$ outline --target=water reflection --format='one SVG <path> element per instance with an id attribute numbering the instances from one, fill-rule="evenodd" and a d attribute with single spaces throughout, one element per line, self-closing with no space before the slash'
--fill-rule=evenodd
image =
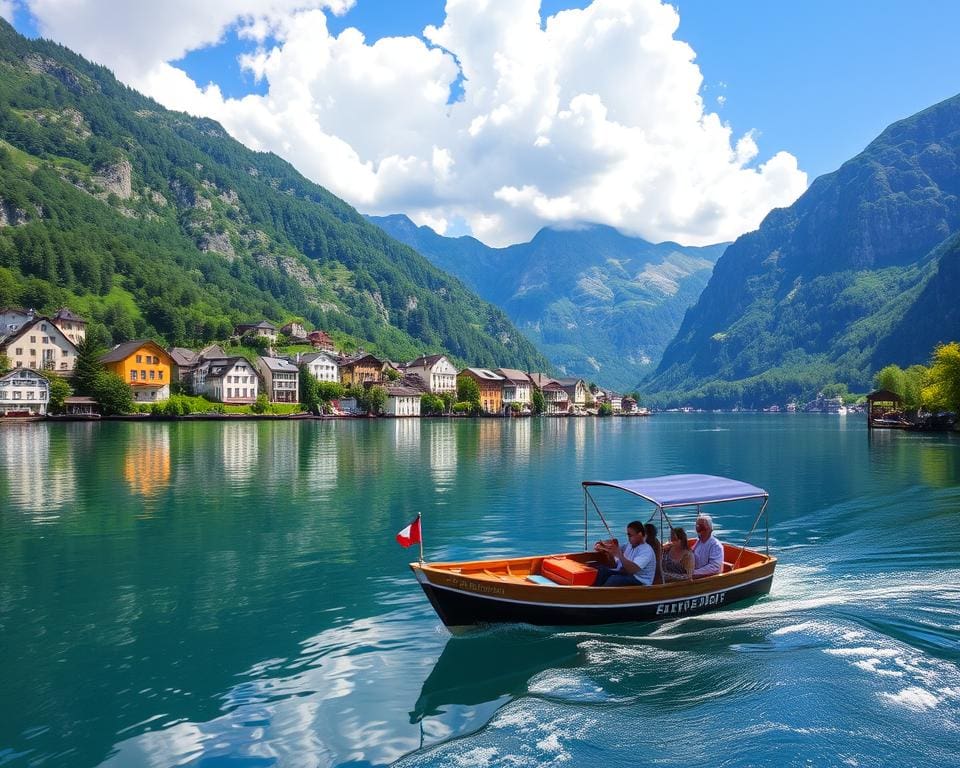
<path id="1" fill-rule="evenodd" d="M 429 462 L 431 478 L 438 494 L 446 492 L 453 485 L 456 478 L 457 462 L 457 441 L 456 424 L 451 420 L 445 419 L 431 422 L 428 434 L 429 438 Z"/>
<path id="2" fill-rule="evenodd" d="M 46 522 L 57 519 L 62 508 L 74 501 L 76 492 L 76 479 L 71 442 L 61 432 L 51 439 L 51 431 L 42 424 L 0 424 L 0 463 L 3 467 L 6 484 L 7 503 L 20 507 L 32 515 L 35 522 Z"/>
<path id="3" fill-rule="evenodd" d="M 168 424 L 138 424 L 127 445 L 123 463 L 123 475 L 132 493 L 147 497 L 152 497 L 169 484 L 171 471 L 170 446 L 170 430 Z"/>
<path id="4" fill-rule="evenodd" d="M 249 421 L 229 422 L 221 424 L 221 431 L 220 442 L 223 465 L 224 475 L 229 481 L 238 482 L 249 480 L 252 476 L 257 465 L 259 445 L 258 423 Z"/>

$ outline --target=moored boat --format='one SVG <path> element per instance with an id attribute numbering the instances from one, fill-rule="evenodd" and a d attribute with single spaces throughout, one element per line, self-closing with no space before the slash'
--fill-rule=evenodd
<path id="1" fill-rule="evenodd" d="M 584 552 L 485 560 L 434 563 L 416 562 L 409 565 L 444 625 L 451 627 L 499 623 L 525 623 L 541 625 L 586 625 L 666 619 L 712 611 L 770 591 L 777 559 L 768 554 L 746 547 L 761 518 L 766 520 L 768 492 L 747 483 L 709 475 L 675 475 L 663 477 L 620 481 L 583 481 L 585 519 Z M 586 509 L 588 499 L 604 519 L 589 490 L 600 486 L 619 489 L 656 505 L 651 520 L 658 515 L 672 528 L 669 511 L 689 507 L 699 512 L 704 505 L 753 499 L 762 501 L 760 510 L 742 547 L 724 543 L 724 563 L 721 573 L 688 581 L 675 581 L 647 586 L 592 587 L 599 563 L 597 552 L 587 551 Z"/>

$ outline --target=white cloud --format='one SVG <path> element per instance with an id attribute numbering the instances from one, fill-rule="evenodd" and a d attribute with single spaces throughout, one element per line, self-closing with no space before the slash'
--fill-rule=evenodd
<path id="1" fill-rule="evenodd" d="M 370 43 L 354 28 L 334 37 L 328 30 L 326 12 L 345 12 L 352 0 L 211 0 L 197 4 L 179 0 L 149 5 L 108 0 L 28 0 L 42 32 L 115 69 L 120 77 L 168 106 L 219 120 L 232 135 L 253 148 L 274 150 L 309 177 L 368 213 L 406 212 L 421 222 L 466 221 L 476 236 L 495 246 L 527 239 L 543 224 L 582 221 L 604 222 L 647 238 L 697 244 L 727 240 L 756 227 L 770 208 L 790 204 L 807 186 L 794 157 L 781 151 L 763 162 L 753 133 L 735 137 L 731 127 L 705 108 L 701 93 L 703 79 L 690 46 L 674 38 L 680 20 L 674 7 L 655 0 L 595 0 L 588 8 L 560 12 L 542 25 L 538 0 L 447 0 L 444 24 L 424 29 L 424 38 L 385 38 Z M 226 99 L 215 84 L 200 86 L 170 63 L 189 51 L 217 43 L 233 27 L 253 46 L 240 65 L 267 85 L 266 94 Z M 462 72 L 462 99 L 447 103 Z"/>
<path id="2" fill-rule="evenodd" d="M 13 24 L 14 17 L 15 5 L 15 0 L 0 0 L 0 17 Z"/>

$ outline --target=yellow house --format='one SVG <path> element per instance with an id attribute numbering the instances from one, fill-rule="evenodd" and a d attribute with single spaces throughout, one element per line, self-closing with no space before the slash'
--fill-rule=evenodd
<path id="1" fill-rule="evenodd" d="M 170 395 L 170 384 L 173 361 L 169 354 L 156 343 L 150 340 L 136 340 L 117 345 L 101 358 L 107 370 L 118 375 L 133 388 L 135 402 L 150 402 L 166 400 Z"/>

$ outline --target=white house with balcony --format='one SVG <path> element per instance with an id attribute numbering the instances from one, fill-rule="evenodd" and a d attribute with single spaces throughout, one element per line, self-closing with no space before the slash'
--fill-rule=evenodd
<path id="1" fill-rule="evenodd" d="M 0 341 L 0 352 L 6 355 L 12 368 L 19 368 L 50 371 L 62 374 L 67 374 L 73 371 L 77 355 L 77 349 L 73 342 L 47 317 L 36 315 Z"/>
<path id="2" fill-rule="evenodd" d="M 340 374 L 338 362 L 334 354 L 325 352 L 314 352 L 316 353 L 297 354 L 297 362 L 306 367 L 307 371 L 319 381 L 340 382 Z"/>
<path id="3" fill-rule="evenodd" d="M 263 379 L 266 393 L 270 402 L 281 403 L 299 403 L 299 368 L 288 360 L 266 356 L 258 357 L 257 364 L 258 369 Z"/>
<path id="4" fill-rule="evenodd" d="M 528 374 L 519 370 L 498 368 L 493 372 L 504 378 L 502 400 L 505 413 L 511 411 L 514 403 L 519 404 L 521 412 L 525 411 L 529 412 L 532 408 L 533 382 Z"/>
<path id="5" fill-rule="evenodd" d="M 429 392 L 434 394 L 451 393 L 456 393 L 456 384 L 457 370 L 445 355 L 430 355 L 421 357 L 408 363 L 403 367 L 405 373 L 416 375 L 424 381 Z"/>
<path id="6" fill-rule="evenodd" d="M 384 414 L 397 417 L 419 417 L 421 413 L 421 399 L 422 393 L 416 389 L 399 385 L 390 384 L 385 387 L 387 395 Z"/>
<path id="7" fill-rule="evenodd" d="M 199 395 L 205 395 L 209 399 L 227 404 L 251 404 L 255 402 L 259 393 L 259 378 L 253 365 L 243 357 L 238 356 L 226 358 L 203 360 L 194 372 L 194 392 Z"/>
<path id="8" fill-rule="evenodd" d="M 45 377 L 33 370 L 21 368 L 12 371 L 0 377 L 0 415 L 6 415 L 10 413 L 29 413 L 33 415 L 45 415 L 49 403 L 50 389 L 49 382 Z"/>

